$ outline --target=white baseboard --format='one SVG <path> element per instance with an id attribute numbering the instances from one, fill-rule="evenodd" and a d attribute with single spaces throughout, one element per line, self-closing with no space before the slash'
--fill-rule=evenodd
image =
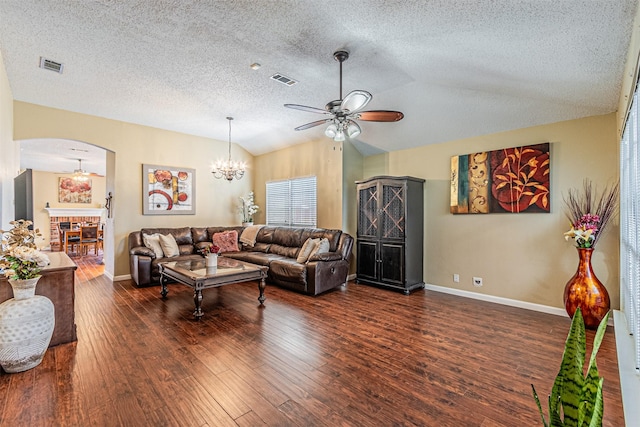
<path id="1" fill-rule="evenodd" d="M 347 282 L 351 281 L 356 279 L 357 275 L 356 274 L 352 274 L 347 276 Z"/>
<path id="2" fill-rule="evenodd" d="M 531 303 L 500 297 L 499 297 L 462 290 L 444 287 L 430 284 L 426 284 L 424 289 L 470 298 L 495 303 L 550 314 L 567 317 L 569 317 L 564 309 L 560 308 Z"/>
<path id="3" fill-rule="evenodd" d="M 510 306 L 535 311 L 559 316 L 568 317 L 567 311 L 563 308 L 555 307 L 532 303 L 484 294 L 429 284 L 425 284 L 425 289 L 473 299 L 485 301 Z M 613 318 L 611 315 L 608 321 L 608 326 L 614 326 Z"/>
<path id="4" fill-rule="evenodd" d="M 104 276 L 110 280 L 114 281 L 113 280 L 113 275 L 109 272 L 108 272 L 105 270 L 103 274 L 104 274 Z"/>
<path id="5" fill-rule="evenodd" d="M 112 279 L 114 282 L 121 281 L 129 280 L 131 279 L 131 275 L 129 274 L 125 275 L 114 276 Z"/>

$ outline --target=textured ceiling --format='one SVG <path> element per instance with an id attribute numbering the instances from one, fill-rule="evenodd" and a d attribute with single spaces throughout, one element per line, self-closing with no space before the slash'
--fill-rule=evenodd
<path id="1" fill-rule="evenodd" d="M 346 48 L 352 55 L 344 65 L 344 93 L 360 88 L 374 94 L 368 108 L 404 111 L 406 117 L 398 123 L 361 122 L 362 133 L 353 143 L 366 155 L 616 111 L 637 0 L 382 0 L 378 1 L 324 0 L 236 1 L 140 0 L 98 1 L 56 0 L 0 0 L 0 45 L 13 96 L 17 100 L 226 141 L 228 137 L 227 116 L 234 116 L 232 140 L 256 155 L 323 137 L 323 126 L 297 132 L 293 128 L 324 117 L 317 114 L 283 108 L 284 102 L 320 107 L 339 97 L 339 66 L 331 55 L 339 48 Z M 40 56 L 65 64 L 62 75 L 38 68 Z M 290 88 L 269 78 L 277 72 L 300 82 Z M 252 63 L 261 63 L 259 70 L 250 69 Z"/>

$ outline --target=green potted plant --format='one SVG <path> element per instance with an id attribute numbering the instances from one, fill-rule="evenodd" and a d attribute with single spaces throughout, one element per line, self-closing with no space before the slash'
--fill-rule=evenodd
<path id="1" fill-rule="evenodd" d="M 603 410 L 603 379 L 599 375 L 596 363 L 596 355 L 601 344 L 606 329 L 609 312 L 605 315 L 596 332 L 586 377 L 582 375 L 586 350 L 586 338 L 584 321 L 579 307 L 573 318 L 566 342 L 562 360 L 560 370 L 554 382 L 549 400 L 549 418 L 548 423 L 545 418 L 542 407 L 534 386 L 532 385 L 533 395 L 545 427 L 595 427 L 602 426 Z"/>

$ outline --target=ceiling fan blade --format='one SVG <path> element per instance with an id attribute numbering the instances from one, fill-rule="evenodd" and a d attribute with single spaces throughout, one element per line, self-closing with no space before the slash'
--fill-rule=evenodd
<path id="1" fill-rule="evenodd" d="M 296 131 L 305 130 L 326 123 L 330 122 L 334 119 L 323 119 L 325 120 L 320 120 L 308 123 L 295 128 Z"/>
<path id="2" fill-rule="evenodd" d="M 361 90 L 354 90 L 345 96 L 341 104 L 340 109 L 346 112 L 354 113 L 365 107 L 369 102 L 372 98 L 372 96 L 369 92 Z"/>
<path id="3" fill-rule="evenodd" d="M 401 120 L 405 115 L 401 112 L 397 111 L 379 110 L 371 110 L 357 113 L 354 117 L 360 120 L 366 121 L 389 122 L 393 122 Z"/>
<path id="4" fill-rule="evenodd" d="M 332 114 L 324 109 L 323 109 L 307 106 L 296 104 L 284 104 L 285 107 L 299 110 L 317 113 L 324 114 Z"/>

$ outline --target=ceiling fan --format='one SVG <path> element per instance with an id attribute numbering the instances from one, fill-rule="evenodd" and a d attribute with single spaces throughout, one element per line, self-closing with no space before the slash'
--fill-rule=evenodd
<path id="1" fill-rule="evenodd" d="M 73 179 L 76 180 L 86 180 L 91 176 L 102 176 L 94 173 L 90 173 L 82 169 L 82 159 L 77 159 L 79 163 L 79 167 L 73 171 Z"/>
<path id="2" fill-rule="evenodd" d="M 340 63 L 340 99 L 328 102 L 324 109 L 296 104 L 284 104 L 285 107 L 327 115 L 332 117 L 308 123 L 295 128 L 296 131 L 304 130 L 324 124 L 329 123 L 325 131 L 325 135 L 337 141 L 344 141 L 346 137 L 355 138 L 361 133 L 361 128 L 355 120 L 382 122 L 393 122 L 401 120 L 404 116 L 403 112 L 383 110 L 374 110 L 362 111 L 371 100 L 372 96 L 369 92 L 362 90 L 353 90 L 342 99 L 342 65 L 349 57 L 349 51 L 339 50 L 333 53 L 334 59 Z"/>

